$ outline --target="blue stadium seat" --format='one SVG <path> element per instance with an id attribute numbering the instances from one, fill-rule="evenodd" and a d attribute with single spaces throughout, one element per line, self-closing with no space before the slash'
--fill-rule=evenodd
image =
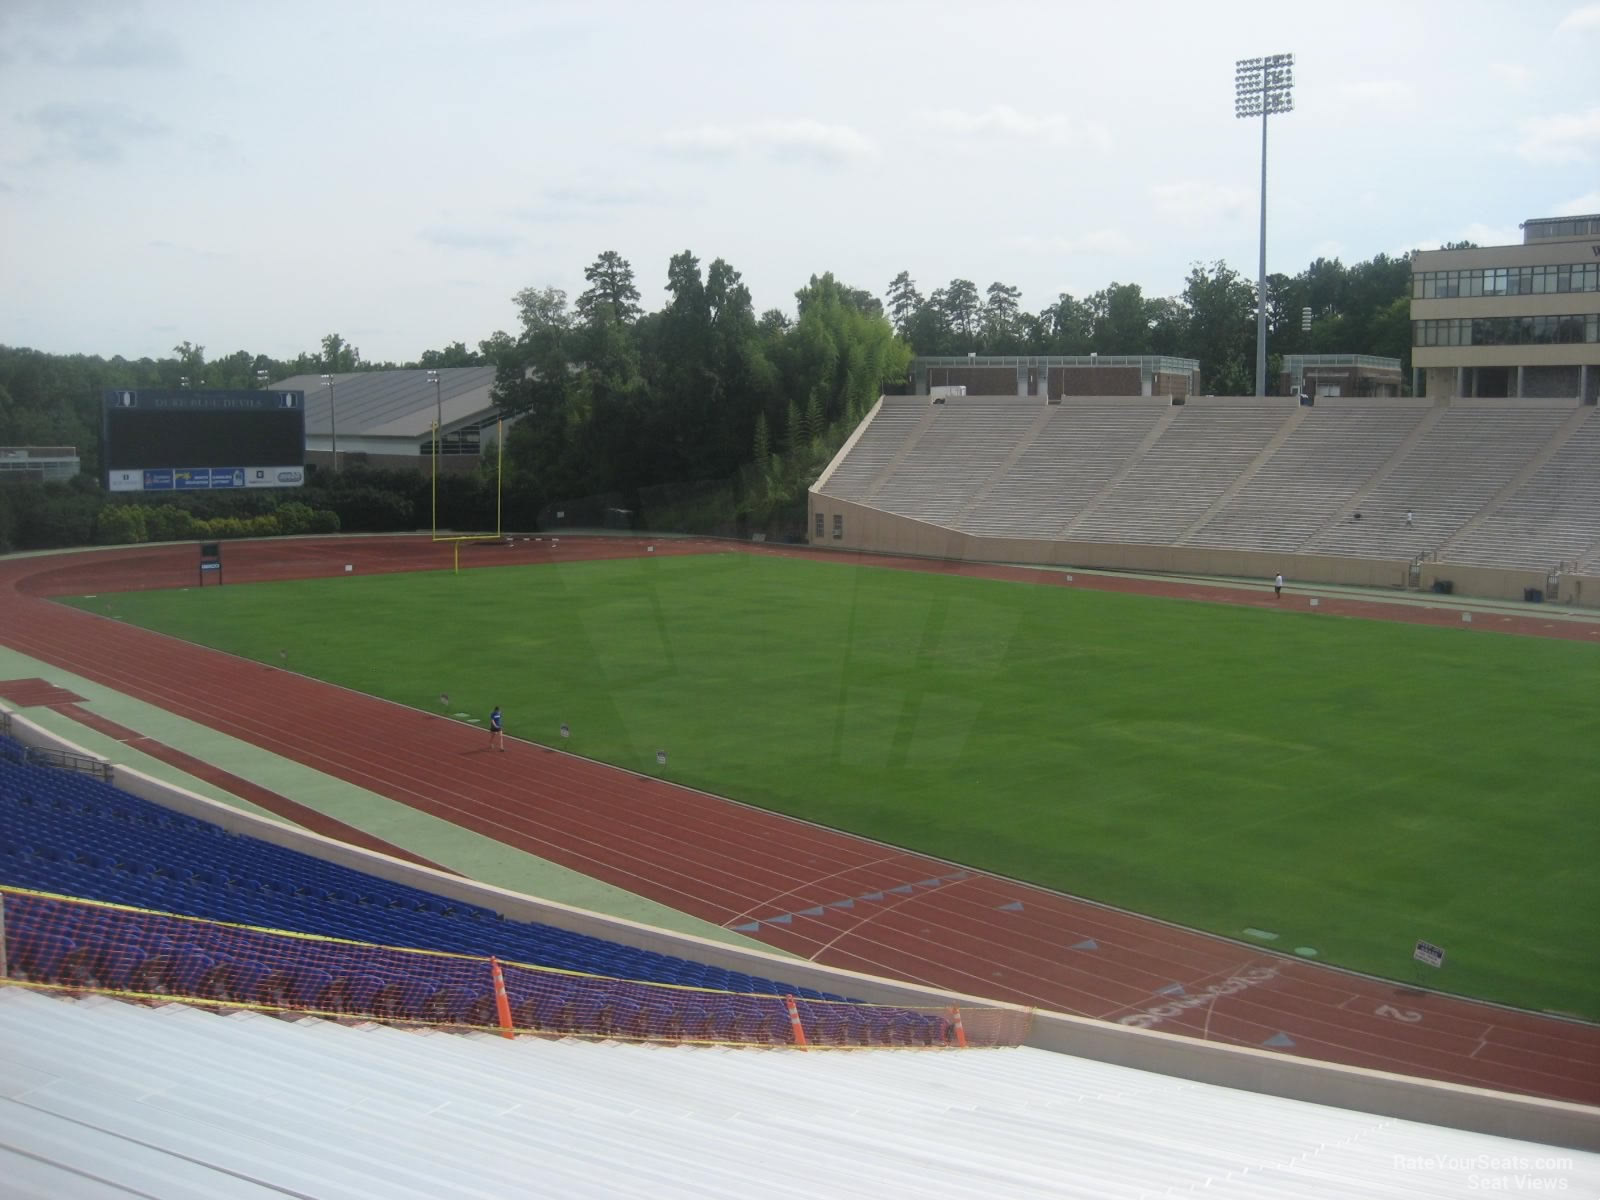
<path id="1" fill-rule="evenodd" d="M 618 945 L 541 925 L 510 920 L 491 910 L 443 898 L 223 830 L 204 821 L 171 812 L 84 775 L 18 763 L 0 753 L 0 823 L 7 829 L 0 847 L 0 881 L 216 920 L 343 938 L 366 937 L 378 943 L 517 961 L 628 979 L 685 983 L 710 989 L 840 999 L 808 989 Z M 147 947 L 147 960 L 128 973 L 156 974 L 179 965 Z M 39 797 L 67 797 L 59 809 Z"/>

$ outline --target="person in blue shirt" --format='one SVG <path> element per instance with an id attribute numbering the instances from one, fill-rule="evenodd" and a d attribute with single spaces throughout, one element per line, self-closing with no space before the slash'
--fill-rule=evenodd
<path id="1" fill-rule="evenodd" d="M 502 712 L 498 704 L 493 710 L 489 718 L 490 748 L 497 748 L 503 753 L 505 749 Z"/>

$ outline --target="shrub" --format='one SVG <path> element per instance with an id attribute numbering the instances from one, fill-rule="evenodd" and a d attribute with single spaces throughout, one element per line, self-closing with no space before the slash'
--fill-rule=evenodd
<path id="1" fill-rule="evenodd" d="M 276 513 L 279 530 L 282 534 L 290 535 L 311 532 L 316 513 L 307 505 L 299 502 L 288 502 L 279 506 Z"/>
<path id="2" fill-rule="evenodd" d="M 148 540 L 145 508 L 133 505 L 106 505 L 98 514 L 95 539 L 99 544 L 114 545 L 143 543 Z"/>
<path id="3" fill-rule="evenodd" d="M 159 506 L 144 509 L 147 540 L 160 542 L 185 540 L 191 537 L 194 519 L 190 512 L 173 504 L 164 504 Z"/>

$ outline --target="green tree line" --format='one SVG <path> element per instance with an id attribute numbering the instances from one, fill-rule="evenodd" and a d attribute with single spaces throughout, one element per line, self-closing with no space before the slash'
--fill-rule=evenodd
<path id="1" fill-rule="evenodd" d="M 337 332 L 289 360 L 241 350 L 208 360 L 203 346 L 183 340 L 168 357 L 131 359 L 0 347 L 0 446 L 71 445 L 79 450 L 84 474 L 75 484 L 0 488 L 0 549 L 106 540 L 95 519 L 103 504 L 131 502 L 98 495 L 100 396 L 106 388 L 249 388 L 297 374 L 429 367 L 496 366 L 495 402 L 512 418 L 505 453 L 504 517 L 507 528 L 530 529 L 572 499 L 602 496 L 655 529 L 689 526 L 799 534 L 807 487 L 882 392 L 904 389 L 912 354 L 1162 354 L 1199 359 L 1207 392 L 1239 395 L 1253 390 L 1255 287 L 1224 262 L 1194 265 L 1177 297 L 1146 297 L 1138 285 L 1115 283 L 1081 299 L 1065 293 L 1037 313 L 1023 312 L 1017 287 L 956 279 L 924 296 L 906 271 L 890 281 L 882 299 L 824 273 L 797 290 L 793 315 L 774 308 L 758 314 L 739 271 L 720 257 L 707 265 L 687 250 L 667 262 L 663 307 L 646 312 L 632 265 L 615 251 L 605 251 L 584 272 L 587 287 L 574 300 L 559 288 L 529 286 L 515 295 L 516 331 L 496 331 L 472 349 L 457 341 L 405 363 L 369 361 Z M 1268 277 L 1269 347 L 1273 354 L 1343 352 L 1395 356 L 1410 373 L 1409 257 L 1382 256 L 1351 266 L 1321 258 L 1295 276 Z M 333 514 L 346 529 L 413 528 L 430 524 L 433 498 L 424 485 L 356 465 L 317 476 L 300 501 Z M 439 523 L 456 528 L 492 528 L 494 481 L 487 467 L 445 484 Z M 173 501 L 197 520 L 254 519 L 293 497 Z M 114 517 L 107 530 L 171 529 L 173 520 Z"/>
<path id="2" fill-rule="evenodd" d="M 1036 314 L 1020 310 L 1018 288 L 994 281 L 981 294 L 972 280 L 956 279 L 924 296 L 908 272 L 901 272 L 888 286 L 885 309 L 899 335 L 923 355 L 982 354 L 1033 355 L 1166 355 L 1199 360 L 1206 392 L 1222 395 L 1253 393 L 1257 287 L 1223 262 L 1192 265 L 1181 292 L 1175 297 L 1147 297 L 1138 284 L 1114 283 L 1081 299 L 1065 292 Z M 1267 293 L 1268 347 L 1275 359 L 1291 354 L 1355 353 L 1399 358 L 1405 378 L 1410 374 L 1410 256 L 1379 256 L 1352 266 L 1321 257 L 1296 276 L 1269 275 Z M 1310 329 L 1302 329 L 1303 310 L 1311 310 Z"/>

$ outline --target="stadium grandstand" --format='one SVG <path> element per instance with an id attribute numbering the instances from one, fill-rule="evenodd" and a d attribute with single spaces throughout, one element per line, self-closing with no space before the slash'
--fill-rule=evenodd
<path id="1" fill-rule="evenodd" d="M 1009 395 L 884 396 L 810 489 L 810 530 L 813 543 L 845 549 L 978 561 L 1269 578 L 1281 572 L 1299 582 L 1448 590 L 1495 598 L 1600 603 L 1600 482 L 1600 410 L 1575 398 L 1224 397 L 1108 396 L 1056 399 Z"/>
<path id="2" fill-rule="evenodd" d="M 502 891 L 324 839 L 108 764 L 17 715 L 0 715 L 0 873 L 7 986 L 0 987 L 0 1190 L 14 1196 L 616 1196 L 1131 1196 L 1201 1191 L 1220 1196 L 1453 1196 L 1488 1179 L 1539 1181 L 1584 1193 L 1600 1185 L 1600 1140 L 1589 1108 L 1344 1068 L 1002 1005 L 666 932 Z"/>

